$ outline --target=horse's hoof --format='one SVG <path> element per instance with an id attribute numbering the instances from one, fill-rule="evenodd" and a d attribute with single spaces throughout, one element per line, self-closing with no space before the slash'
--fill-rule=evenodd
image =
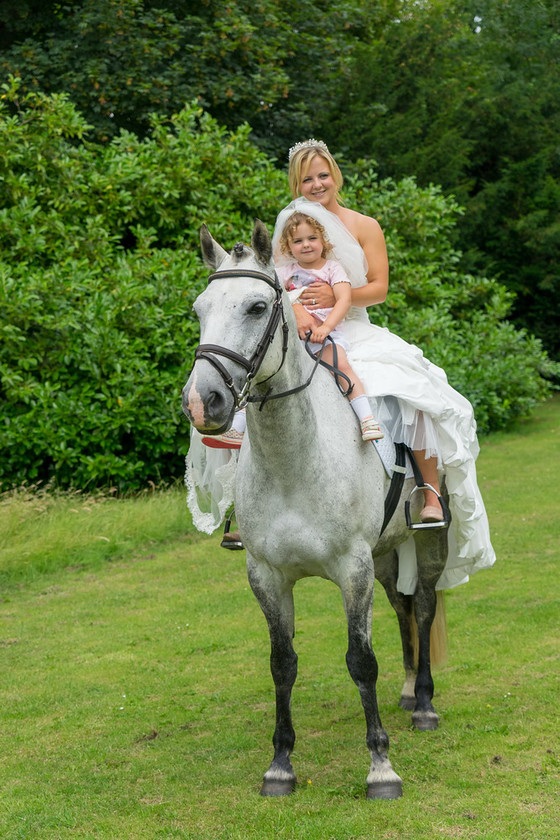
<path id="1" fill-rule="evenodd" d="M 402 796 L 402 780 L 398 779 L 390 781 L 381 781 L 368 784 L 366 798 L 367 800 L 376 799 L 381 799 L 386 800 L 397 799 Z"/>
<path id="2" fill-rule="evenodd" d="M 413 711 L 415 707 L 416 703 L 416 698 L 413 696 L 409 696 L 401 695 L 398 706 L 402 709 L 408 711 Z"/>
<path id="3" fill-rule="evenodd" d="M 261 796 L 276 797 L 286 796 L 292 794 L 296 788 L 297 780 L 295 779 L 290 780 L 268 779 L 265 778 L 260 793 Z"/>
<path id="4" fill-rule="evenodd" d="M 421 711 L 412 713 L 412 723 L 414 728 L 420 731 L 435 731 L 438 727 L 439 721 L 439 717 L 436 712 L 430 711 Z"/>

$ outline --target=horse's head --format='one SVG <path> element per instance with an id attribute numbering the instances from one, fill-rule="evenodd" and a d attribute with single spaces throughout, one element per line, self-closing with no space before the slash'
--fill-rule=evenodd
<path id="1" fill-rule="evenodd" d="M 213 239 L 205 225 L 201 229 L 201 247 L 205 263 L 212 270 L 206 290 L 195 300 L 194 307 L 201 326 L 201 342 L 196 352 L 194 368 L 183 390 L 183 410 L 195 428 L 206 434 L 219 434 L 230 426 L 235 409 L 246 393 L 249 384 L 268 378 L 283 362 L 283 342 L 275 332 L 280 318 L 284 319 L 282 307 L 282 293 L 274 272 L 270 237 L 264 224 L 256 220 L 249 248 L 239 242 L 229 254 Z"/>

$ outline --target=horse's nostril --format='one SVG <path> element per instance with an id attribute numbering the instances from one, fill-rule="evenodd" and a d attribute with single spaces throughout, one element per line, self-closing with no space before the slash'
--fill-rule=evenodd
<path id="1" fill-rule="evenodd" d="M 208 418 L 213 420 L 220 416 L 226 408 L 224 396 L 218 391 L 212 391 L 208 396 L 205 407 Z"/>

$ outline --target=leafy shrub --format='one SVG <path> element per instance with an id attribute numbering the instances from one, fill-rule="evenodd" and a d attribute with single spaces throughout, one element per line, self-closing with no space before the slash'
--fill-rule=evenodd
<path id="1" fill-rule="evenodd" d="M 209 221 L 216 237 L 229 244 L 250 228 L 256 212 L 278 207 L 282 199 L 268 196 L 268 183 L 284 189 L 284 178 L 249 141 L 247 127 L 228 134 L 195 106 L 185 108 L 170 125 L 154 119 L 151 137 L 143 141 L 126 132 L 106 146 L 88 142 L 88 126 L 64 96 L 20 95 L 18 81 L 4 85 L 0 119 L 0 298 L 1 305 L 0 400 L 2 405 L 0 481 L 6 486 L 41 481 L 80 488 L 113 485 L 124 491 L 180 476 L 189 430 L 180 408 L 180 389 L 188 374 L 199 328 L 191 312 L 193 300 L 203 288 L 207 274 L 199 256 L 198 231 L 201 221 Z"/>
<path id="2" fill-rule="evenodd" d="M 64 96 L 21 95 L 16 80 L 4 85 L 0 109 L 0 358 L 1 447 L 0 480 L 7 487 L 27 482 L 53 482 L 62 487 L 89 488 L 111 485 L 125 491 L 180 476 L 187 443 L 187 425 L 180 410 L 180 390 L 189 369 L 198 335 L 191 304 L 205 284 L 207 273 L 199 257 L 198 228 L 205 221 L 225 248 L 249 233 L 256 215 L 272 227 L 278 209 L 288 201 L 286 177 L 250 142 L 248 127 L 228 133 L 196 106 L 187 106 L 169 122 L 154 117 L 151 134 L 143 140 L 124 132 L 106 146 L 89 142 L 87 125 Z M 410 178 L 400 184 L 378 183 L 363 164 L 362 173 L 348 179 L 348 204 L 378 216 L 386 229 L 393 272 L 392 292 L 386 305 L 372 309 L 372 317 L 423 347 L 434 361 L 443 363 L 452 382 L 474 401 L 483 429 L 501 426 L 545 396 L 549 385 L 542 376 L 552 370 L 537 342 L 502 322 L 510 302 L 501 286 L 491 280 L 460 276 L 456 269 L 458 257 L 449 241 L 458 208 L 436 190 L 420 190 Z"/>
<path id="3" fill-rule="evenodd" d="M 189 311 L 197 288 L 184 288 L 183 279 L 200 271 L 191 253 L 162 251 L 151 257 L 117 257 L 113 266 L 107 271 L 69 259 L 63 266 L 29 272 L 23 282 L 3 269 L 3 316 L 10 328 L 5 333 L 1 354 L 4 437 L 2 472 L 12 483 L 54 479 L 62 486 L 86 487 L 113 483 L 122 489 L 170 478 L 176 471 L 185 442 L 186 424 L 180 423 L 180 387 L 188 366 L 189 350 L 196 344 L 197 328 Z"/>

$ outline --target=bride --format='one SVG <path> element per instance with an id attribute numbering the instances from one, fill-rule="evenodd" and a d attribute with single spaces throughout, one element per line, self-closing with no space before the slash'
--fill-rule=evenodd
<path id="1" fill-rule="evenodd" d="M 479 449 L 471 404 L 449 385 L 444 371 L 427 360 L 419 348 L 409 344 L 388 330 L 369 323 L 365 307 L 383 302 L 387 296 L 389 271 L 384 235 L 377 221 L 341 204 L 339 194 L 343 181 L 339 167 L 324 143 L 311 139 L 295 145 L 290 151 L 288 177 L 294 200 L 278 214 L 273 240 L 275 262 L 283 261 L 277 244 L 286 221 L 293 212 L 300 211 L 316 219 L 323 225 L 334 250 L 333 257 L 341 262 L 352 284 L 352 307 L 342 326 L 349 348 L 348 360 L 364 384 L 375 416 L 394 441 L 404 441 L 414 452 L 426 482 L 439 491 L 441 477 L 445 476 L 452 519 L 449 531 L 449 555 L 447 565 L 437 585 L 438 589 L 450 588 L 467 581 L 470 574 L 493 564 L 495 555 L 491 545 L 487 516 L 477 484 L 475 462 Z M 187 465 L 188 502 L 195 526 L 209 534 L 218 527 L 233 502 L 233 488 L 237 456 L 235 450 L 205 448 L 197 431 L 192 430 Z M 306 306 L 294 305 L 299 336 L 303 338 L 315 321 L 307 311 L 333 306 L 333 295 L 329 284 L 317 283 L 306 288 L 300 299 Z M 416 585 L 416 558 L 412 536 L 399 550 L 399 591 L 412 595 Z M 428 522 L 443 518 L 436 495 L 426 489 L 422 520 Z M 237 422 L 242 430 L 242 419 L 239 415 Z"/>

